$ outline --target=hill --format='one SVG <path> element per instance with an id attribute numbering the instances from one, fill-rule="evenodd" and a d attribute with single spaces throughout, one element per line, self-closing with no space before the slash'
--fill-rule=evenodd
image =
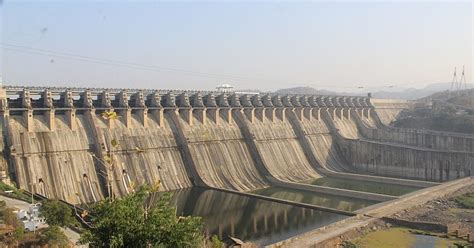
<path id="1" fill-rule="evenodd" d="M 408 110 L 402 111 L 393 125 L 397 127 L 407 128 L 428 129 L 443 131 L 467 133 L 474 133 L 474 89 L 451 92 L 447 91 L 439 92 L 423 98 L 418 101 L 420 103 L 417 108 Z"/>

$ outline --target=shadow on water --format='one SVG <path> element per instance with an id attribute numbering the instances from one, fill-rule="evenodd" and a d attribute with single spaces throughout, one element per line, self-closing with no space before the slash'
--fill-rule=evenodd
<path id="1" fill-rule="evenodd" d="M 309 184 L 328 187 L 345 189 L 359 191 L 374 193 L 383 194 L 387 195 L 400 196 L 420 189 L 422 188 L 407 186 L 397 185 L 384 183 L 372 182 L 351 179 L 341 178 L 328 177 L 324 177 L 315 180 L 311 182 L 306 182 Z"/>
<path id="2" fill-rule="evenodd" d="M 368 200 L 363 199 L 340 196 L 328 194 L 309 192 L 308 191 L 296 190 L 278 187 L 271 187 L 255 191 L 253 193 L 266 196 L 298 202 L 304 203 L 347 211 L 354 211 L 380 202 Z"/>
<path id="3" fill-rule="evenodd" d="M 210 234 L 217 234 L 221 239 L 229 235 L 247 241 L 253 242 L 259 245 L 265 245 L 280 241 L 316 228 L 330 224 L 348 217 L 343 215 L 277 203 L 225 192 L 197 187 L 173 191 L 172 204 L 176 206 L 178 215 L 189 216 L 189 215 L 202 217 L 206 232 Z"/>

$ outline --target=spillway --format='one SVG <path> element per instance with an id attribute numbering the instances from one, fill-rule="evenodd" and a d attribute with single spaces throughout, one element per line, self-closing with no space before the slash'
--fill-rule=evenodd
<path id="1" fill-rule="evenodd" d="M 150 185 L 154 185 L 159 182 L 161 190 L 170 190 L 190 187 L 192 184 L 186 172 L 185 166 L 178 147 L 173 135 L 172 124 L 168 115 L 164 113 L 161 127 L 155 118 L 148 116 L 147 127 L 143 127 L 135 118 L 131 120 L 131 128 L 127 127 L 120 121 L 115 121 L 113 126 L 109 128 L 100 116 L 94 116 L 97 128 L 103 136 L 103 143 L 110 152 L 109 154 L 114 161 L 115 165 L 111 172 L 114 184 L 113 190 L 117 196 L 128 194 L 134 187 L 146 183 Z"/>
<path id="2" fill-rule="evenodd" d="M 375 108 L 376 114 L 383 124 L 388 125 L 392 123 L 398 116 L 402 110 L 410 108 L 413 103 L 411 103 L 408 101 L 403 100 L 387 99 L 375 99 L 371 100 L 371 102 Z"/>
<path id="3" fill-rule="evenodd" d="M 55 119 L 56 131 L 50 133 L 43 116 L 34 116 L 32 125 L 36 131 L 28 132 L 24 127 L 24 118 L 20 116 L 6 117 L 8 124 L 8 135 L 10 155 L 13 161 L 16 180 L 19 187 L 53 198 L 57 197 L 74 203 L 85 202 L 93 202 L 103 199 L 101 188 L 92 155 L 91 144 L 94 144 L 91 132 L 88 132 L 87 123 L 82 116 L 76 118 L 75 123 L 79 128 L 75 131 L 71 131 L 65 123 L 64 119 L 60 117 Z"/>
<path id="4" fill-rule="evenodd" d="M 248 147 L 235 121 L 231 119 L 231 123 L 226 123 L 224 118 L 218 115 L 214 121 L 209 120 L 204 124 L 194 117 L 192 126 L 180 119 L 192 156 L 195 158 L 197 170 L 199 175 L 208 186 L 230 189 L 241 191 L 247 191 L 263 187 L 269 185 L 259 172 L 253 160 Z"/>
<path id="5" fill-rule="evenodd" d="M 261 155 L 266 166 L 271 175 L 281 180 L 295 181 L 296 182 L 320 177 L 320 175 L 313 169 L 304 152 L 288 120 L 279 120 L 277 119 L 273 122 L 266 122 L 256 121 L 248 124 L 255 138 L 258 150 Z"/>

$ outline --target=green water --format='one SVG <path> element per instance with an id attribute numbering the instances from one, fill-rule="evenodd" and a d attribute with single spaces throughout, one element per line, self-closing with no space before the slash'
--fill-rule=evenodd
<path id="1" fill-rule="evenodd" d="M 325 207 L 334 208 L 340 210 L 350 211 L 354 211 L 368 206 L 379 202 L 355 198 L 346 197 L 334 195 L 319 193 L 315 193 L 306 191 L 289 189 L 278 187 L 270 187 L 252 192 L 253 193 L 265 196 L 287 200 L 315 205 Z"/>
<path id="2" fill-rule="evenodd" d="M 352 241 L 357 247 L 364 248 L 371 248 L 375 247 L 380 248 L 393 248 L 397 247 L 418 248 L 440 248 L 457 247 L 456 244 L 467 245 L 464 247 L 469 247 L 467 242 L 459 239 L 451 238 L 442 238 L 437 236 L 433 236 L 416 234 L 412 233 L 412 229 L 400 228 L 390 228 L 390 229 L 372 232 Z"/>
<path id="3" fill-rule="evenodd" d="M 211 235 L 215 234 L 221 239 L 227 237 L 227 235 L 255 243 L 258 247 L 274 243 L 311 230 L 339 221 L 348 217 L 348 216 L 327 212 L 268 201 L 250 197 L 197 187 L 173 191 L 172 205 L 176 206 L 177 214 L 181 216 L 201 216 L 204 223 L 205 232 Z"/>
<path id="4" fill-rule="evenodd" d="M 314 180 L 308 184 L 328 187 L 345 189 L 359 191 L 374 193 L 383 194 L 387 195 L 400 196 L 420 189 L 422 188 L 407 186 L 397 185 L 384 183 L 370 182 L 363 181 L 359 180 L 340 178 L 330 177 L 325 177 Z"/>

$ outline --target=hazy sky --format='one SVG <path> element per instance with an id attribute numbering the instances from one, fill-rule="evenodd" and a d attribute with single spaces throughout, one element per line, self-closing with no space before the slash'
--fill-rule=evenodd
<path id="1" fill-rule="evenodd" d="M 308 86 L 355 92 L 359 86 L 384 88 L 393 85 L 400 87 L 421 87 L 430 83 L 451 82 L 454 67 L 465 65 L 468 82 L 472 82 L 473 62 L 473 7 L 470 1 L 454 3 L 450 2 L 303 2 L 296 3 L 282 2 L 156 2 L 99 1 L 95 2 L 71 1 L 4 1 L 1 7 L 1 72 L 4 83 L 36 85 L 180 89 L 212 89 L 219 84 L 228 83 L 241 89 L 256 88 L 267 90 L 296 86 Z"/>

